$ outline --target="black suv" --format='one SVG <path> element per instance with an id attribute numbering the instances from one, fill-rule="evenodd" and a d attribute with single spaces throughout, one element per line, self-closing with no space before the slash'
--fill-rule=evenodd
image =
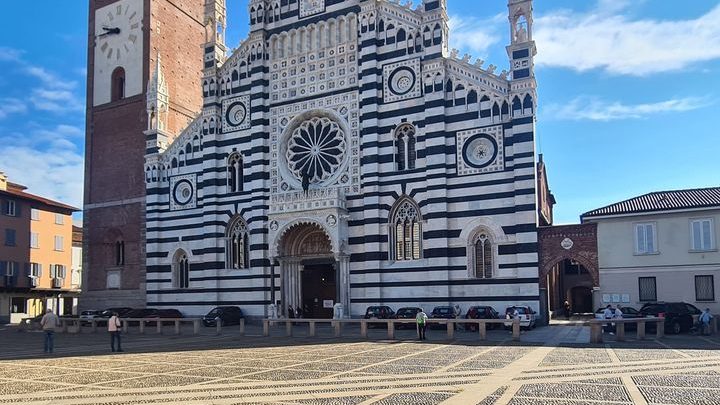
<path id="1" fill-rule="evenodd" d="M 499 313 L 493 308 L 489 306 L 471 306 L 468 310 L 465 316 L 466 319 L 499 319 Z M 479 325 L 475 324 L 467 323 L 464 328 L 469 331 L 476 331 Z M 486 329 L 491 329 L 496 328 L 502 326 L 499 324 L 488 324 Z"/>
<path id="2" fill-rule="evenodd" d="M 456 319 L 458 315 L 456 307 L 450 306 L 438 306 L 434 308 L 428 318 L 435 319 Z M 428 326 L 432 329 L 441 329 L 446 328 L 446 325 L 438 323 L 430 323 Z"/>
<path id="3" fill-rule="evenodd" d="M 645 304 L 639 311 L 642 317 L 651 316 L 656 317 L 662 315 L 665 319 L 665 331 L 668 333 L 678 334 L 682 332 L 686 332 L 690 330 L 694 324 L 696 317 L 700 315 L 701 311 L 696 307 L 690 304 L 682 302 L 658 302 Z M 650 323 L 647 329 L 655 329 L 654 323 Z"/>
<path id="4" fill-rule="evenodd" d="M 418 307 L 402 307 L 397 311 L 393 317 L 393 319 L 410 319 L 415 320 L 418 313 L 422 311 L 422 309 Z M 407 328 L 415 328 L 415 323 L 396 323 L 395 325 L 396 329 Z"/>
<path id="5" fill-rule="evenodd" d="M 202 319 L 203 324 L 208 327 L 216 327 L 216 318 L 219 318 L 222 326 L 233 325 L 240 325 L 240 320 L 244 318 L 244 314 L 240 308 L 236 306 L 220 306 L 213 309 L 207 314 Z"/>
<path id="6" fill-rule="evenodd" d="M 392 319 L 395 313 L 389 306 L 371 306 L 366 309 L 364 319 Z M 368 323 L 369 327 L 376 325 L 384 325 L 379 323 Z"/>

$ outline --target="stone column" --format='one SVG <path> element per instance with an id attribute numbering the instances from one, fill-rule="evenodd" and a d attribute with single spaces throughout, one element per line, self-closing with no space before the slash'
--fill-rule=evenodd
<path id="1" fill-rule="evenodd" d="M 278 309 L 278 316 L 281 317 L 284 315 L 287 316 L 288 289 L 287 286 L 287 262 L 283 259 L 278 260 L 280 264 L 279 268 L 280 280 L 280 305 Z"/>
<path id="2" fill-rule="evenodd" d="M 339 260 L 336 264 L 338 270 L 339 292 L 338 300 L 343 304 L 344 310 L 343 316 L 350 318 L 350 277 L 349 273 L 350 265 L 350 260 L 349 256 L 345 255 L 340 257 Z"/>

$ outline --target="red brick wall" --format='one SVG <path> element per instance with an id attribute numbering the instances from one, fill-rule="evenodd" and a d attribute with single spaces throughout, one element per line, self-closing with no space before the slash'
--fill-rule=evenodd
<path id="1" fill-rule="evenodd" d="M 541 288 L 546 287 L 548 273 L 552 270 L 553 266 L 562 260 L 567 259 L 574 260 L 582 264 L 588 271 L 593 279 L 595 286 L 599 286 L 598 254 L 597 241 L 597 224 L 590 223 L 584 224 L 540 227 L 538 231 L 539 247 L 539 258 L 540 284 Z M 571 239 L 573 243 L 570 249 L 563 248 L 561 244 L 565 238 Z"/>

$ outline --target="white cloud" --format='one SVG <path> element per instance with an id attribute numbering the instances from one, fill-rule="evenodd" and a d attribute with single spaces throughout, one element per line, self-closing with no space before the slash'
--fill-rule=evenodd
<path id="1" fill-rule="evenodd" d="M 41 88 L 32 89 L 32 94 L 29 98 L 35 109 L 58 113 L 75 112 L 84 111 L 84 106 L 81 101 L 72 91 L 66 90 L 57 90 Z"/>
<path id="2" fill-rule="evenodd" d="M 490 18 L 482 20 L 470 17 L 454 15 L 450 17 L 449 25 L 450 31 L 450 46 L 463 52 L 472 52 L 477 57 L 486 57 L 490 48 L 501 41 L 501 37 L 499 32 L 501 25 L 498 20 L 501 17 L 506 21 L 507 17 L 503 16 Z"/>
<path id="3" fill-rule="evenodd" d="M 6 173 L 11 181 L 22 184 L 28 187 L 28 192 L 52 199 L 78 207 L 82 207 L 83 193 L 83 177 L 84 167 L 82 151 L 78 151 L 78 147 L 72 142 L 82 130 L 73 126 L 61 124 L 50 128 L 37 127 L 19 136 L 13 133 L 0 135 L 0 169 Z"/>
<path id="4" fill-rule="evenodd" d="M 632 3 L 625 0 L 600 0 L 596 8 L 586 13 L 578 13 L 566 10 L 558 11 L 536 18 L 534 36 L 539 48 L 537 63 L 542 66 L 562 67 L 580 71 L 601 69 L 613 74 L 641 76 L 661 72 L 682 70 L 697 63 L 720 58 L 720 4 L 696 19 L 676 20 L 633 19 L 623 14 Z"/>
<path id="5" fill-rule="evenodd" d="M 616 101 L 611 102 L 588 96 L 580 96 L 565 104 L 551 104 L 545 107 L 541 114 L 551 119 L 562 120 L 573 120 L 608 121 L 628 119 L 639 119 L 660 113 L 681 112 L 689 111 L 705 107 L 711 104 L 706 98 L 691 97 L 677 98 L 653 103 L 631 104 L 625 104 Z"/>
<path id="6" fill-rule="evenodd" d="M 26 73 L 41 80 L 41 81 L 46 87 L 56 89 L 64 89 L 68 90 L 76 88 L 77 82 L 73 81 L 67 81 L 61 78 L 41 67 L 35 66 L 28 66 L 25 70 Z"/>
<path id="7" fill-rule="evenodd" d="M 0 100 L 0 119 L 6 118 L 8 115 L 19 113 L 23 113 L 27 111 L 27 107 L 25 103 L 19 99 L 13 98 L 4 98 Z"/>
<path id="8" fill-rule="evenodd" d="M 12 48 L 4 47 L 0 47 L 0 61 L 20 61 L 23 51 Z"/>

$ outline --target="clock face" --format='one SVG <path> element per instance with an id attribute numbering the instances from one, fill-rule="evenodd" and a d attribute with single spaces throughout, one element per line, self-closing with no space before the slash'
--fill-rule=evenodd
<path id="1" fill-rule="evenodd" d="M 101 55 L 109 61 L 121 62 L 126 57 L 135 52 L 136 46 L 141 37 L 142 23 L 142 9 L 138 9 L 138 2 L 120 2 L 107 7 L 99 14 L 100 20 L 96 22 L 96 27 L 95 34 L 97 39 L 96 44 Z"/>

